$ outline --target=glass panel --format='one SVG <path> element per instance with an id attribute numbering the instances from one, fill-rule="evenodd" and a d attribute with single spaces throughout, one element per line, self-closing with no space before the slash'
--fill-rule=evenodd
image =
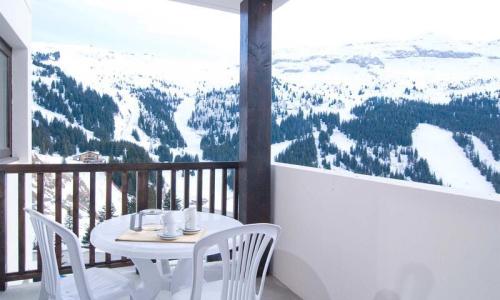
<path id="1" fill-rule="evenodd" d="M 0 51 L 0 150 L 6 149 L 8 144 L 7 142 L 8 136 L 7 132 L 8 110 L 8 65 L 8 57 Z"/>

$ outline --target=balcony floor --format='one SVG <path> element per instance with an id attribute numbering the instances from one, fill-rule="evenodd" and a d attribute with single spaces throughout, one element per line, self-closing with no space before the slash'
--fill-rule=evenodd
<path id="1" fill-rule="evenodd" d="M 19 284 L 10 284 L 5 292 L 0 292 L 0 299 L 5 300 L 28 300 L 37 299 L 40 287 L 40 283 L 33 283 L 32 281 Z M 270 276 L 266 279 L 266 283 L 262 299 L 265 300 L 299 300 L 301 299 L 292 292 L 284 285 L 272 276 Z M 116 270 L 133 280 L 138 280 L 138 277 L 132 268 L 121 268 Z M 166 291 L 162 291 L 156 299 L 167 299 L 168 295 Z M 122 299 L 125 300 L 129 300 L 129 297 Z M 121 298 L 116 300 L 122 300 Z"/>

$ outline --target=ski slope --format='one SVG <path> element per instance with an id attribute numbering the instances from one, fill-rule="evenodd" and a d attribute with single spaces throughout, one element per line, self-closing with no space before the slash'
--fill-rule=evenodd
<path id="1" fill-rule="evenodd" d="M 433 125 L 425 124 L 419 124 L 412 134 L 413 147 L 417 149 L 420 156 L 428 161 L 431 171 L 435 173 L 436 177 L 443 179 L 443 184 L 456 189 L 472 191 L 482 193 L 490 193 L 494 195 L 495 191 L 491 183 L 487 181 L 485 177 L 481 175 L 479 170 L 474 167 L 471 162 L 466 156 L 461 147 L 454 141 L 452 132 L 445 130 Z"/>
<path id="2" fill-rule="evenodd" d="M 186 97 L 179 105 L 174 115 L 175 122 L 187 145 L 183 150 L 175 149 L 174 154 L 181 152 L 186 152 L 191 155 L 197 155 L 200 159 L 203 157 L 202 152 L 200 145 L 201 139 L 202 137 L 199 132 L 188 126 L 188 122 L 191 116 L 195 109 L 195 99 L 191 97 Z"/>
<path id="3" fill-rule="evenodd" d="M 479 155 L 479 159 L 485 164 L 498 172 L 500 172 L 500 161 L 495 160 L 493 154 L 489 148 L 478 138 L 476 136 L 472 136 L 472 140 L 474 145 L 474 148 L 478 155 Z"/>

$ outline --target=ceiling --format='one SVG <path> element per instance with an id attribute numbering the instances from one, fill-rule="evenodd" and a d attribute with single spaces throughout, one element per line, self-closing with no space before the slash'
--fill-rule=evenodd
<path id="1" fill-rule="evenodd" d="M 199 6 L 215 9 L 228 12 L 236 13 L 240 13 L 240 6 L 241 0 L 170 0 L 172 1 L 184 3 Z M 273 10 L 278 8 L 289 0 L 273 0 Z"/>

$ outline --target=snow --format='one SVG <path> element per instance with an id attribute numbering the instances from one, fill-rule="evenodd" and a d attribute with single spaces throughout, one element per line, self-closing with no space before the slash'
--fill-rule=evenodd
<path id="1" fill-rule="evenodd" d="M 182 150 L 192 155 L 197 155 L 201 159 L 203 155 L 200 146 L 201 139 L 202 137 L 200 133 L 188 126 L 188 122 L 191 116 L 195 109 L 195 99 L 191 97 L 186 97 L 178 106 L 176 111 L 174 114 L 174 118 L 175 122 L 187 145 L 188 146 Z"/>
<path id="2" fill-rule="evenodd" d="M 435 173 L 436 177 L 443 179 L 443 184 L 458 189 L 472 191 L 482 193 L 496 193 L 491 183 L 487 181 L 485 177 L 481 175 L 480 171 L 473 166 L 471 162 L 465 155 L 461 147 L 454 141 L 452 132 L 442 129 L 436 126 L 422 123 L 418 125 L 412 134 L 413 147 L 417 149 L 420 157 L 428 161 L 431 171 Z"/>
<path id="3" fill-rule="evenodd" d="M 115 123 L 115 127 L 114 140 L 120 140 L 133 141 L 138 143 L 132 135 L 133 128 L 138 132 L 141 141 L 147 144 L 146 135 L 138 126 L 138 120 L 140 115 L 139 102 L 137 99 L 128 93 L 121 92 L 117 92 L 121 97 L 122 100 L 118 103 L 119 113 L 115 115 L 114 121 Z M 117 97 L 113 96 L 116 101 Z"/>
<path id="4" fill-rule="evenodd" d="M 349 153 L 351 148 L 356 146 L 356 142 L 353 140 L 349 138 L 343 133 L 337 129 L 336 128 L 330 138 L 330 142 L 333 143 L 342 151 Z"/>
<path id="5" fill-rule="evenodd" d="M 285 142 L 276 143 L 271 145 L 271 160 L 274 162 L 276 158 L 276 156 L 285 151 L 294 141 L 283 141 Z"/>
<path id="6" fill-rule="evenodd" d="M 395 150 L 392 150 L 390 154 L 390 166 L 391 172 L 403 174 L 405 169 L 408 165 L 408 156 L 404 154 L 400 154 L 401 161 L 398 160 L 398 157 Z M 401 151 L 401 147 L 398 147 L 399 152 Z"/>
<path id="7" fill-rule="evenodd" d="M 40 112 L 44 119 L 46 119 L 49 123 L 55 120 L 62 122 L 67 126 L 68 126 L 79 129 L 86 135 L 87 139 L 90 139 L 95 138 L 93 132 L 88 130 L 75 122 L 71 123 L 68 120 L 64 115 L 48 110 L 38 105 L 37 103 L 33 102 L 31 107 L 32 111 L 36 111 Z"/>
<path id="8" fill-rule="evenodd" d="M 321 151 L 319 149 L 319 133 L 321 133 L 317 130 L 313 130 L 312 136 L 313 134 L 316 150 L 316 156 L 317 154 L 316 160 L 318 165 L 316 166 L 319 167 L 321 166 L 322 159 L 321 155 Z"/>
<path id="9" fill-rule="evenodd" d="M 451 95 L 467 95 L 472 93 L 489 91 L 494 92 L 500 89 L 500 59 L 490 59 L 497 56 L 500 51 L 499 43 L 450 41 L 432 35 L 415 40 L 353 44 L 327 49 L 294 49 L 290 51 L 275 51 L 272 75 L 285 82 L 291 83 L 315 93 L 323 95 L 326 100 L 338 99 L 343 104 L 329 109 L 339 113 L 342 121 L 350 120 L 353 116 L 349 113 L 351 108 L 362 103 L 370 97 L 379 96 L 395 98 L 404 98 L 435 103 L 448 103 L 451 99 Z M 366 59 L 373 62 L 365 65 L 355 63 L 354 57 Z M 440 53 L 451 57 L 438 57 L 420 52 Z M 470 53 L 470 57 L 452 57 L 458 53 L 466 54 Z M 405 94 L 405 89 L 414 87 L 418 90 L 411 90 L 410 95 Z M 407 53 L 408 57 L 398 55 L 398 53 Z"/>
<path id="10" fill-rule="evenodd" d="M 91 46 L 43 43 L 33 43 L 33 52 L 39 51 L 43 52 L 54 51 L 60 51 L 61 57 L 55 64 L 61 67 L 63 71 L 67 72 L 79 80 L 83 81 L 84 85 L 90 86 L 100 91 L 113 95 L 113 89 L 111 84 L 116 82 L 133 83 L 138 86 L 148 87 L 153 79 L 163 81 L 176 83 L 192 90 L 200 86 L 203 81 L 212 86 L 225 86 L 230 82 L 237 81 L 239 74 L 236 62 L 203 61 L 189 60 L 145 54 L 127 53 Z"/>
<path id="11" fill-rule="evenodd" d="M 489 148 L 478 138 L 476 136 L 472 136 L 472 140 L 474 145 L 474 149 L 477 153 L 479 156 L 480 160 L 488 166 L 491 166 L 493 170 L 500 172 L 500 161 L 495 160 L 493 154 Z"/>

